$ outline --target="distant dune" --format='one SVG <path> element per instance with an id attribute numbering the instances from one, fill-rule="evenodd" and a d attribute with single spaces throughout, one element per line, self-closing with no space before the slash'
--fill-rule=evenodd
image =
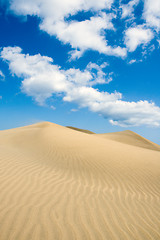
<path id="1" fill-rule="evenodd" d="M 10 130 L 0 131 L 0 240 L 160 240 L 160 146 L 155 144 L 133 132 L 127 131 L 117 133 L 101 134 L 86 134 L 82 131 L 74 131 L 70 128 L 64 127 L 49 122 L 45 122 Z"/>
<path id="2" fill-rule="evenodd" d="M 153 150 L 160 151 L 160 147 L 159 145 L 152 142 L 139 135 L 136 133 L 129 130 L 124 130 L 126 131 L 110 133 L 100 134 L 95 134 L 98 136 L 108 139 L 116 141 L 127 144 L 135 146 L 149 149 Z"/>

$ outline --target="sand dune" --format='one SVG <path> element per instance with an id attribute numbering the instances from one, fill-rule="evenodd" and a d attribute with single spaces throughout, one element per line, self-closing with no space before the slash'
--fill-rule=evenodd
<path id="1" fill-rule="evenodd" d="M 2 131 L 0 133 L 0 240 L 94 240 L 160 240 L 160 153 L 152 143 L 135 134 L 123 133 L 116 135 L 97 136 L 97 134 L 87 134 L 54 124 L 46 122 L 25 127 Z"/>
<path id="2" fill-rule="evenodd" d="M 160 151 L 160 146 L 139 135 L 136 133 L 129 130 L 124 130 L 126 131 L 110 133 L 100 134 L 95 134 L 98 136 L 108 139 L 116 141 L 127 144 L 135 146 L 149 149 L 153 150 Z"/>

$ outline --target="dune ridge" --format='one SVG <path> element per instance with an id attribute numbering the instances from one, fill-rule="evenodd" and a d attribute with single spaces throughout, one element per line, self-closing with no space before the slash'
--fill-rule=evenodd
<path id="1" fill-rule="evenodd" d="M 94 132 L 84 129 L 82 129 L 70 126 L 66 126 L 66 127 L 71 129 L 74 130 L 82 132 L 89 134 L 96 134 Z"/>
<path id="2" fill-rule="evenodd" d="M 115 240 L 142 240 L 160 240 L 160 152 L 152 149 L 135 145 L 117 141 L 95 134 L 87 134 L 51 123 L 45 122 L 10 130 L 0 131 L 0 240 L 47 240 L 60 239 L 73 240 L 77 239 L 96 240 L 104 239 Z"/>

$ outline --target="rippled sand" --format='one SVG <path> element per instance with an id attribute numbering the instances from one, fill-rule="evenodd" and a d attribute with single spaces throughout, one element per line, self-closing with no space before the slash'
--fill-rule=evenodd
<path id="1" fill-rule="evenodd" d="M 89 134 L 72 129 L 60 126 L 52 123 L 45 122 L 30 126 L 4 131 L 0 131 L 0 240 L 102 240 L 160 240 L 160 146 L 149 141 L 130 131 L 125 131 L 120 133 L 106 134 Z"/>

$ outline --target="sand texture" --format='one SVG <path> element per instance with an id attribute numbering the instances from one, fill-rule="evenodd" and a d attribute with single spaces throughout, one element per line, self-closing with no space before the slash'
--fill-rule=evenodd
<path id="1" fill-rule="evenodd" d="M 125 132 L 101 135 L 93 134 L 88 134 L 50 123 L 46 122 L 24 127 L 10 130 L 0 131 L 0 240 L 118 240 L 160 240 L 160 146 L 149 141 L 132 132 Z"/>

